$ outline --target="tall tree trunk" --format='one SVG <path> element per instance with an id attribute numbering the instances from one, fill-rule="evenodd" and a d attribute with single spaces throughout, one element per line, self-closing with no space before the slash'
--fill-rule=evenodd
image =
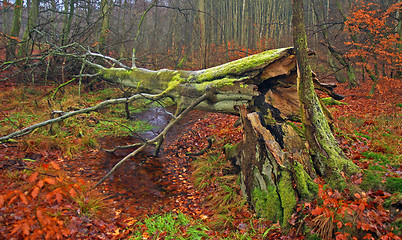
<path id="1" fill-rule="evenodd" d="M 65 11 L 64 9 L 64 14 L 62 30 L 61 44 L 62 46 L 68 43 L 68 40 L 71 27 L 72 21 L 74 15 L 75 7 L 75 0 L 65 0 L 64 5 Z"/>
<path id="2" fill-rule="evenodd" d="M 333 69 L 334 64 L 331 62 L 333 57 L 345 68 L 347 73 L 347 77 L 346 81 L 349 82 L 350 86 L 356 86 L 357 84 L 356 76 L 354 68 L 348 59 L 342 54 L 338 52 L 330 42 L 327 30 L 327 26 L 325 23 L 328 12 L 327 8 L 326 10 L 322 4 L 321 0 L 320 0 L 314 5 L 314 11 L 319 26 L 325 42 L 325 44 L 329 52 L 328 58 L 330 58 L 330 65 Z M 345 80 L 341 78 L 341 74 L 334 74 L 338 82 L 345 82 Z M 338 10 L 342 11 L 340 7 L 339 3 L 337 0 Z M 327 7 L 328 8 L 328 4 Z"/>
<path id="3" fill-rule="evenodd" d="M 399 36 L 399 40 L 398 47 L 399 51 L 402 51 L 402 14 L 400 10 L 398 10 L 397 13 L 397 29 L 396 29 Z M 397 77 L 401 77 L 402 75 L 402 69 L 400 69 L 396 71 L 396 75 Z M 399 4 L 402 0 L 398 0 L 398 2 Z"/>
<path id="4" fill-rule="evenodd" d="M 18 38 L 20 33 L 21 27 L 21 18 L 22 10 L 23 0 L 16 0 L 14 6 L 12 28 L 10 32 L 11 39 L 10 40 L 6 50 L 6 59 L 9 60 L 15 57 L 16 51 L 16 47 L 18 43 Z"/>
<path id="5" fill-rule="evenodd" d="M 119 25 L 120 25 L 121 40 L 120 41 L 120 49 L 119 54 L 120 58 L 123 58 L 125 54 L 125 42 L 127 34 L 126 29 L 126 11 L 128 8 L 128 0 L 124 0 L 122 11 L 123 11 L 122 13 L 121 20 Z"/>
<path id="6" fill-rule="evenodd" d="M 36 27 L 39 16 L 39 4 L 40 0 L 32 0 L 29 12 L 27 25 L 23 35 L 22 42 L 21 46 L 19 50 L 19 55 L 22 56 L 27 56 L 30 48 L 31 48 L 33 43 L 31 39 L 31 35 L 34 28 L 35 27 Z"/>
<path id="7" fill-rule="evenodd" d="M 101 7 L 100 12 L 101 16 L 101 22 L 100 33 L 98 43 L 98 51 L 103 52 L 105 48 L 105 45 L 110 31 L 109 29 L 110 25 L 111 7 L 112 9 L 113 0 L 101 0 Z"/>
<path id="8" fill-rule="evenodd" d="M 206 32 L 205 25 L 206 27 L 205 16 L 205 0 L 199 0 L 198 5 L 199 11 L 199 20 L 200 40 L 200 46 L 201 64 L 201 68 L 206 68 L 207 64 L 206 49 L 207 42 L 206 41 Z"/>
<path id="9" fill-rule="evenodd" d="M 293 0 L 293 37 L 298 65 L 299 76 L 298 79 L 298 89 L 302 110 L 303 122 L 305 129 L 305 135 L 311 149 L 312 158 L 313 164 L 318 175 L 322 176 L 326 179 L 333 185 L 339 187 L 345 186 L 343 175 L 349 176 L 358 170 L 357 166 L 350 160 L 346 158 L 339 146 L 331 131 L 322 108 L 319 100 L 314 90 L 312 78 L 311 69 L 308 58 L 307 43 L 307 39 L 304 25 L 303 4 L 303 0 Z"/>

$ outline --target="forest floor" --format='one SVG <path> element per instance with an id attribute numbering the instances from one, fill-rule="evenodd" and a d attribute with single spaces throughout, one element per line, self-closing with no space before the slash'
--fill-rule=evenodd
<path id="1" fill-rule="evenodd" d="M 109 153 L 104 150 L 120 145 L 132 144 L 153 136 L 170 120 L 169 115 L 155 105 L 145 109 L 146 101 L 135 107 L 143 109 L 132 114 L 133 120 L 124 119 L 124 106 L 118 106 L 94 113 L 78 116 L 60 123 L 45 127 L 12 142 L 0 144 L 0 238 L 9 239 L 165 239 L 288 239 L 311 239 L 322 234 L 350 234 L 358 238 L 386 236 L 396 239 L 402 232 L 402 163 L 402 81 L 379 82 L 376 94 L 368 98 L 371 82 L 367 81 L 352 90 L 343 84 L 337 88 L 337 92 L 345 96 L 344 105 L 327 106 L 335 117 L 335 132 L 341 146 L 345 153 L 365 171 L 348 181 L 360 185 L 365 192 L 351 197 L 328 189 L 320 193 L 320 198 L 337 200 L 332 205 L 318 201 L 300 204 L 291 224 L 294 228 L 284 234 L 278 224 L 259 219 L 245 204 L 240 195 L 237 170 L 225 157 L 223 149 L 226 144 L 233 144 L 242 140 L 242 128 L 233 126 L 238 117 L 226 115 L 193 111 L 170 131 L 159 157 L 153 157 L 151 146 L 125 164 L 97 188 L 91 189 L 116 163 L 136 148 L 121 150 Z M 91 92 L 87 91 L 79 98 L 76 85 L 68 86 L 52 100 L 49 96 L 55 86 L 28 87 L 14 84 L 9 80 L 0 83 L 0 133 L 4 135 L 48 118 L 53 109 L 67 111 L 87 107 L 106 99 L 119 96 L 119 91 L 103 87 Z M 318 216 L 324 211 L 336 211 L 343 207 L 354 219 L 337 220 L 335 216 L 331 231 L 324 232 L 317 223 Z M 312 232 L 308 238 L 298 227 L 302 218 Z M 201 156 L 190 155 L 208 147 L 208 138 L 213 138 L 213 145 Z"/>

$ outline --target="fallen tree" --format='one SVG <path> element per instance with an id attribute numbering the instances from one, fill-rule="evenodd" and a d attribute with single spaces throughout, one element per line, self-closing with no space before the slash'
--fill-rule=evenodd
<path id="1" fill-rule="evenodd" d="M 167 70 L 151 71 L 143 69 L 98 68 L 99 73 L 107 80 L 127 86 L 135 87 L 143 92 L 163 94 L 177 100 L 178 109 L 184 108 L 207 92 L 211 93 L 210 98 L 194 107 L 200 110 L 233 114 L 240 114 L 244 129 L 244 140 L 237 145 L 227 149 L 227 155 L 240 165 L 241 173 L 241 187 L 243 195 L 260 215 L 274 221 L 280 221 L 285 227 L 300 199 L 310 200 L 317 195 L 317 185 L 311 180 L 318 176 L 322 177 L 335 187 L 345 187 L 344 177 L 355 173 L 359 170 L 353 162 L 344 156 L 329 128 L 322 128 L 327 120 L 332 121 L 331 115 L 319 101 L 306 105 L 306 99 L 316 97 L 313 87 L 325 92 L 338 101 L 343 97 L 334 92 L 335 85 L 320 83 L 311 70 L 307 74 L 311 75 L 313 86 L 303 84 L 304 92 L 299 98 L 298 91 L 298 77 L 295 51 L 292 47 L 267 51 L 205 70 L 195 71 L 179 71 Z M 288 121 L 301 121 L 303 116 L 306 132 Z M 307 111 L 322 111 L 328 120 L 320 118 Z M 299 100 L 303 99 L 303 106 Z"/>
<path id="2" fill-rule="evenodd" d="M 251 204 L 259 215 L 286 226 L 297 203 L 301 200 L 314 198 L 317 193 L 317 185 L 311 180 L 320 175 L 331 184 L 341 186 L 345 176 L 349 176 L 358 170 L 351 160 L 344 157 L 336 142 L 321 142 L 323 149 L 319 153 L 311 138 L 318 136 L 315 131 L 329 131 L 330 129 L 318 129 L 306 125 L 306 131 L 294 125 L 291 121 L 300 121 L 310 113 L 304 112 L 302 117 L 298 91 L 298 73 L 294 48 L 283 48 L 268 51 L 211 68 L 198 71 L 161 70 L 155 71 L 134 67 L 130 68 L 120 63 L 120 68 L 102 66 L 89 61 L 85 57 L 81 59 L 93 69 L 97 75 L 108 81 L 137 89 L 137 94 L 130 98 L 111 101 L 107 104 L 127 103 L 144 94 L 157 98 L 169 97 L 177 102 L 176 116 L 162 133 L 155 138 L 142 144 L 139 150 L 152 143 L 158 142 L 157 151 L 170 127 L 192 108 L 208 111 L 240 115 L 244 129 L 243 142 L 226 149 L 227 156 L 241 166 L 241 187 L 243 195 Z M 313 77 L 314 88 L 325 92 L 339 101 L 342 97 L 334 92 L 335 85 L 320 83 L 310 69 L 308 73 Z M 138 149 L 119 162 L 98 184 L 108 176 L 119 166 L 137 153 Z M 331 116 L 324 106 L 318 102 L 315 107 L 323 110 L 327 119 L 331 121 Z M 98 108 L 94 107 L 81 112 L 67 113 L 56 119 L 62 121 L 63 117 L 86 112 Z M 117 64 L 117 60 L 107 58 Z M 3 140 L 11 137 L 5 136 Z"/>

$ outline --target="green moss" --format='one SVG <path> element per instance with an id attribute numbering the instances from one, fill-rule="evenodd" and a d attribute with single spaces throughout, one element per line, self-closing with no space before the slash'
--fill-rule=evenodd
<path id="1" fill-rule="evenodd" d="M 268 125 L 276 125 L 277 123 L 275 119 L 272 115 L 272 112 L 270 111 L 268 111 L 264 116 L 265 123 Z"/>
<path id="2" fill-rule="evenodd" d="M 233 145 L 229 144 L 226 144 L 224 147 L 224 151 L 227 158 L 228 159 L 236 158 L 239 154 L 240 152 L 238 147 L 240 143 L 240 142 L 238 143 Z"/>
<path id="3" fill-rule="evenodd" d="M 368 169 L 372 171 L 376 171 L 385 172 L 388 170 L 385 170 L 385 169 L 378 165 L 370 165 Z"/>
<path id="4" fill-rule="evenodd" d="M 394 223 L 391 223 L 391 226 L 394 226 L 393 230 L 394 229 L 393 233 L 397 236 L 401 236 L 402 234 L 402 218 L 398 218 Z"/>
<path id="5" fill-rule="evenodd" d="M 282 222 L 283 217 L 282 214 L 282 206 L 277 192 L 275 187 L 271 185 L 267 185 L 267 191 L 264 191 L 258 188 L 254 188 L 252 194 L 252 198 L 254 202 L 253 207 L 254 205 L 255 211 L 259 216 L 275 222 L 279 220 Z"/>
<path id="6" fill-rule="evenodd" d="M 362 155 L 368 158 L 373 159 L 377 161 L 377 163 L 382 164 L 380 165 L 390 164 L 390 160 L 389 159 L 386 155 L 378 153 L 371 152 L 367 151 L 369 152 L 363 152 Z"/>
<path id="7" fill-rule="evenodd" d="M 278 185 L 278 190 L 281 202 L 282 210 L 283 208 L 283 213 L 282 226 L 286 228 L 288 226 L 288 222 L 290 219 L 294 211 L 294 209 L 297 203 L 297 200 L 295 195 L 295 191 L 292 186 L 292 179 L 290 173 L 285 170 L 280 173 L 282 174 Z"/>
<path id="8" fill-rule="evenodd" d="M 172 80 L 168 83 L 168 87 L 167 88 L 163 93 L 167 93 L 173 90 L 181 84 L 185 82 L 185 79 L 181 78 L 180 75 L 181 74 L 177 74 L 173 76 Z"/>
<path id="9" fill-rule="evenodd" d="M 207 82 L 203 82 L 199 84 L 196 84 L 195 86 L 198 91 L 202 92 L 209 87 L 218 88 L 220 88 L 224 86 L 233 86 L 235 82 L 241 81 L 245 79 L 246 78 L 228 78 L 226 77 L 224 78 L 212 81 Z"/>
<path id="10" fill-rule="evenodd" d="M 319 235 L 315 233 L 307 236 L 307 240 L 320 240 L 323 238 L 319 237 Z"/>
<path id="11" fill-rule="evenodd" d="M 206 69 L 202 71 L 198 78 L 197 82 L 203 82 L 212 80 L 222 78 L 228 75 L 240 75 L 246 71 L 250 71 L 257 68 L 261 66 L 267 65 L 272 62 L 281 57 L 286 55 L 288 48 L 283 48 L 279 49 L 275 49 L 264 52 L 257 54 L 221 65 L 213 68 Z"/>
<path id="12" fill-rule="evenodd" d="M 107 68 L 100 70 L 102 76 L 108 79 L 116 78 L 120 79 L 124 78 L 128 78 L 133 71 L 132 70 L 128 70 L 120 68 L 116 68 L 110 67 L 112 68 Z"/>
<path id="13" fill-rule="evenodd" d="M 386 190 L 392 193 L 398 193 L 396 192 L 402 193 L 402 179 L 400 178 L 388 177 L 385 182 Z"/>
<path id="14" fill-rule="evenodd" d="M 378 190 L 382 188 L 382 182 L 381 184 L 382 176 L 375 172 L 367 170 L 364 170 L 363 175 L 363 180 L 360 186 L 361 186 L 361 188 L 367 191 L 370 190 Z"/>
<path id="15" fill-rule="evenodd" d="M 295 161 L 295 163 L 293 167 L 295 179 L 296 177 L 296 184 L 298 192 L 302 198 L 307 200 L 311 200 L 315 197 L 318 192 L 318 187 L 317 185 L 310 177 L 299 162 Z"/>
<path id="16" fill-rule="evenodd" d="M 341 105 L 349 105 L 346 103 L 335 100 L 331 97 L 326 97 L 328 98 L 321 98 L 321 100 L 326 106 Z"/>
<path id="17" fill-rule="evenodd" d="M 296 123 L 290 122 L 286 122 L 286 124 L 290 125 L 300 137 L 302 140 L 306 140 L 305 135 L 305 128 L 303 123 L 300 127 L 295 124 Z"/>

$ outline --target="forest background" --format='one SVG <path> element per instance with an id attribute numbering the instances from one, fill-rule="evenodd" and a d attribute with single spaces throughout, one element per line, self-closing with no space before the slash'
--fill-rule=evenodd
<path id="1" fill-rule="evenodd" d="M 214 66 L 269 49 L 293 46 L 291 21 L 292 15 L 292 1 L 205 0 L 147 1 L 110 0 L 92 1 L 69 0 L 63 1 L 17 0 L 13 2 L 2 1 L 1 14 L 1 75 L 2 95 L 1 136 L 48 118 L 54 110 L 82 108 L 106 99 L 127 95 L 130 91 L 101 81 L 99 77 L 91 75 L 90 68 L 71 57 L 75 54 L 94 59 L 94 55 L 86 55 L 89 51 L 114 58 L 127 64 L 134 59 L 136 66 L 151 69 L 177 69 L 194 70 Z M 353 180 L 366 186 L 367 196 L 360 195 L 350 198 L 322 190 L 321 198 L 334 200 L 305 204 L 302 211 L 315 234 L 322 237 L 330 232 L 342 239 L 348 235 L 397 238 L 400 234 L 401 154 L 401 50 L 402 22 L 400 1 L 315 0 L 304 2 L 309 48 L 317 53 L 312 58 L 312 65 L 320 80 L 342 83 L 340 88 L 348 105 L 335 106 L 333 112 L 337 120 L 336 134 L 342 147 L 365 171 L 360 178 Z M 62 162 L 89 154 L 82 151 L 87 148 L 97 151 L 114 140 L 100 139 L 118 135 L 129 135 L 152 127 L 140 122 L 134 128 L 132 122 L 114 118 L 100 130 L 91 133 L 84 126 L 106 122 L 98 116 L 90 116 L 47 129 L 25 137 L 11 146 L 3 143 L 1 168 L 3 185 L 0 192 L 1 222 L 0 230 L 4 236 L 27 237 L 43 236 L 51 238 L 84 237 L 88 231 L 93 238 L 104 236 L 122 237 L 139 234 L 144 238 L 155 236 L 165 237 L 169 230 L 159 228 L 152 233 L 142 214 L 162 213 L 154 210 L 141 211 L 136 209 L 138 217 L 122 217 L 118 211 L 123 201 L 113 199 L 115 207 L 110 216 L 96 217 L 91 211 L 110 200 L 87 187 L 102 176 L 96 167 L 86 173 L 77 174 L 78 168 L 69 172 Z M 227 218 L 222 219 L 215 209 L 189 211 L 189 202 L 176 207 L 173 203 L 162 212 L 176 212 L 169 221 L 178 222 L 183 225 L 177 235 L 190 236 L 190 226 L 209 237 L 238 238 L 246 232 L 251 239 L 283 234 L 277 225 L 265 222 L 239 206 L 231 213 L 222 211 Z M 322 212 L 329 211 L 336 212 L 343 207 L 356 212 L 356 219 L 339 219 L 333 216 L 328 217 L 333 224 L 325 225 Z M 182 187 L 198 177 L 176 172 L 172 174 Z M 233 117 L 212 115 L 206 120 L 217 128 L 218 122 L 234 122 Z M 239 129 L 233 130 L 227 129 L 228 138 L 239 139 Z M 283 236 L 302 236 L 304 232 L 295 229 L 289 233 Z M 196 151 L 194 139 L 189 138 L 188 151 Z M 193 189 L 184 201 L 189 201 L 200 193 Z M 385 227 L 380 227 L 381 222 L 371 221 L 379 216 L 384 217 Z M 201 130 L 217 136 L 224 133 L 202 128 Z M 64 210 L 78 205 L 80 210 L 73 213 Z M 124 114 L 123 108 L 105 114 Z M 213 185 L 213 180 L 201 179 L 200 183 Z M 27 208 L 16 216 L 12 209 Z M 212 219 L 220 223 L 215 226 L 205 224 Z M 199 149 L 205 145 L 201 136 L 198 143 Z M 213 197 L 209 205 L 219 205 Z M 239 193 L 233 183 L 230 190 Z M 103 185 L 104 191 L 115 187 Z M 154 195 L 168 195 L 157 191 Z M 226 187 L 215 187 L 228 192 Z M 79 230 L 85 225 L 86 233 Z M 93 156 L 94 162 L 100 156 Z M 166 214 L 160 217 L 170 219 Z M 340 204 L 343 200 L 347 206 Z"/>

